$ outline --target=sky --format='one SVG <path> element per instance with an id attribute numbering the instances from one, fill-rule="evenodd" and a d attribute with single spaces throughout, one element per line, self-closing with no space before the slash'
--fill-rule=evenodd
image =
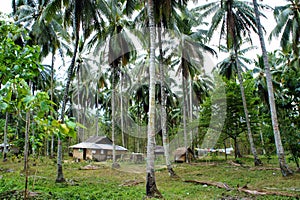
<path id="1" fill-rule="evenodd" d="M 279 41 L 274 38 L 273 39 L 271 43 L 267 40 L 267 38 L 270 32 L 274 27 L 275 25 L 275 21 L 273 17 L 273 15 L 271 9 L 270 11 L 266 11 L 264 12 L 268 19 L 265 19 L 261 18 L 262 23 L 267 32 L 265 39 L 267 47 L 267 50 L 274 50 L 279 48 Z M 272 7 L 283 5 L 287 4 L 287 0 L 258 0 L 259 3 L 263 3 L 268 5 Z M 11 4 L 11 0 L 1 0 L 1 2 L 0 11 L 4 13 L 8 13 L 12 12 Z M 254 45 L 259 47 L 259 41 L 258 36 L 255 35 L 253 41 Z M 251 54 L 251 57 L 256 58 L 256 54 L 260 54 L 257 49 L 257 51 L 253 51 Z M 218 62 L 226 57 L 225 55 L 219 55 L 219 59 L 215 62 Z M 218 43 L 218 36 L 215 37 L 217 38 L 213 41 L 217 41 L 215 45 L 219 44 Z M 210 1 L 206 0 L 205 2 L 209 2 Z M 201 2 L 200 0 L 198 1 Z"/>

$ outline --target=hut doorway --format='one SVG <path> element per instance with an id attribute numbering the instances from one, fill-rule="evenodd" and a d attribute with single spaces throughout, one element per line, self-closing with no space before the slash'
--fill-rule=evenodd
<path id="1" fill-rule="evenodd" d="M 86 160 L 86 155 L 87 149 L 84 148 L 83 151 L 83 160 Z"/>

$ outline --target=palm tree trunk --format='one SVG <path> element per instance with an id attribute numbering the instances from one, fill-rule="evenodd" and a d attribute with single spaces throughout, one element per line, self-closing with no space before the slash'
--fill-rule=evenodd
<path id="1" fill-rule="evenodd" d="M 68 69 L 67 81 L 66 84 L 63 99 L 61 111 L 61 118 L 63 124 L 64 122 L 65 110 L 67 101 L 68 99 L 69 88 L 71 83 L 72 78 L 77 56 L 79 41 L 79 29 L 77 33 L 75 33 L 75 44 L 72 58 L 71 63 Z"/>
<path id="2" fill-rule="evenodd" d="M 147 143 L 147 161 L 146 174 L 147 172 L 146 181 L 146 195 L 150 198 L 158 196 L 158 197 L 162 197 L 162 196 L 158 189 L 156 185 L 155 175 L 154 158 L 155 136 L 155 83 L 156 79 L 155 74 L 155 30 L 154 15 L 153 0 L 148 0 L 148 12 L 150 39 L 150 46 L 149 69 L 150 80 L 149 87 L 149 100 L 148 123 L 148 131 L 147 136 L 148 134 Z"/>
<path id="3" fill-rule="evenodd" d="M 266 153 L 264 141 L 262 131 L 260 127 L 260 134 L 261 142 L 263 153 L 264 156 Z M 260 124 L 260 126 L 261 126 L 261 125 Z"/>
<path id="4" fill-rule="evenodd" d="M 189 163 L 188 150 L 187 132 L 187 106 L 186 89 L 186 80 L 184 74 L 184 68 L 182 68 L 182 84 L 183 100 L 183 108 L 182 106 L 183 114 L 183 124 L 184 140 L 185 154 L 186 154 L 185 157 L 186 163 Z M 183 61 L 182 65 L 184 65 L 185 61 L 183 59 L 182 63 Z"/>
<path id="5" fill-rule="evenodd" d="M 62 160 L 62 142 L 60 138 L 60 136 L 58 136 L 58 142 L 57 157 L 57 175 L 56 182 L 58 183 L 65 182 L 64 176 L 63 175 Z"/>
<path id="6" fill-rule="evenodd" d="M 161 25 L 159 22 L 158 27 L 158 40 L 160 57 L 159 60 L 160 74 L 161 94 L 161 123 L 163 142 L 164 152 L 167 168 L 170 176 L 172 177 L 176 177 L 176 175 L 173 169 L 170 161 L 169 150 L 169 146 L 167 130 L 167 122 L 166 103 L 166 99 L 167 101 L 166 95 L 166 91 L 165 93 L 166 87 L 164 83 L 165 77 L 165 75 L 163 63 L 163 53 L 162 49 L 161 32 Z"/>
<path id="7" fill-rule="evenodd" d="M 240 88 L 245 117 L 247 128 L 247 132 L 250 145 L 251 151 L 254 157 L 254 162 L 255 166 L 261 165 L 262 163 L 260 159 L 258 158 L 255 146 L 253 141 L 253 137 L 250 124 L 249 113 L 246 100 L 245 92 L 243 84 L 242 71 L 238 58 L 238 43 L 237 38 L 236 31 L 234 27 L 235 21 L 235 19 L 232 14 L 233 7 L 232 9 L 233 0 L 231 0 L 228 4 L 228 14 L 227 27 L 229 36 L 228 39 L 230 38 L 232 39 L 235 57 L 235 61 L 237 70 L 238 77 Z"/>
<path id="8" fill-rule="evenodd" d="M 251 128 L 249 114 L 246 99 L 245 92 L 243 84 L 243 79 L 241 74 L 242 72 L 242 70 L 238 60 L 238 56 L 237 49 L 236 41 L 234 39 L 234 43 L 236 63 L 238 78 L 241 92 L 242 100 L 244 111 L 247 128 L 248 137 L 251 151 L 254 157 L 254 165 L 257 166 L 262 165 L 262 163 L 257 154 L 256 148 L 255 147 L 252 133 Z"/>
<path id="9" fill-rule="evenodd" d="M 193 120 L 193 80 L 191 76 L 189 83 L 190 84 L 189 89 L 189 112 L 190 122 L 194 121 Z M 191 129 L 190 132 L 190 143 L 192 151 L 194 148 L 193 143 L 194 145 L 193 140 L 194 135 L 193 133 L 193 129 Z"/>
<path id="10" fill-rule="evenodd" d="M 52 159 L 54 156 L 54 134 L 52 134 L 51 139 L 51 146 L 50 155 Z"/>
<path id="11" fill-rule="evenodd" d="M 36 145 L 34 145 L 35 139 L 34 140 L 35 136 L 35 129 L 33 128 L 32 131 L 33 140 L 32 141 L 32 155 L 34 158 L 36 153 L 35 150 L 36 150 L 34 146 Z M 33 126 L 34 127 L 34 121 L 32 124 L 32 128 Z"/>
<path id="12" fill-rule="evenodd" d="M 123 76 L 121 71 L 120 76 L 120 95 L 121 93 L 120 98 L 120 112 L 121 124 L 121 128 L 122 142 L 122 146 L 125 147 L 126 147 L 125 142 L 124 128 L 124 124 L 123 109 L 123 91 L 122 93 L 123 87 Z"/>
<path id="13" fill-rule="evenodd" d="M 76 5 L 75 4 L 74 13 L 75 19 L 75 23 L 74 23 L 76 27 L 75 28 L 76 31 L 75 36 L 75 44 L 72 58 L 71 63 L 68 69 L 67 81 L 66 84 L 63 99 L 61 111 L 61 122 L 64 123 L 65 110 L 67 101 L 68 99 L 69 88 L 70 86 L 76 60 L 77 53 L 78 49 L 79 41 L 79 32 L 80 28 L 78 20 L 78 16 L 76 14 L 78 9 Z M 58 137 L 58 148 L 57 153 L 58 151 L 57 160 L 57 175 L 56 182 L 65 182 L 64 175 L 63 177 L 62 158 L 62 140 L 61 142 L 59 135 Z"/>
<path id="14" fill-rule="evenodd" d="M 53 102 L 54 92 L 54 70 L 55 54 L 55 50 L 53 53 L 52 51 L 51 67 L 51 78 L 50 85 L 51 91 L 50 98 L 51 102 Z M 52 134 L 51 139 L 51 144 L 50 155 L 52 159 L 54 156 L 54 134 Z M 50 112 L 50 116 L 53 117 L 53 113 L 51 109 Z"/>
<path id="15" fill-rule="evenodd" d="M 286 163 L 283 146 L 282 144 L 281 137 L 278 124 L 277 113 L 275 104 L 274 91 L 273 92 L 272 76 L 270 72 L 270 68 L 268 59 L 267 52 L 264 39 L 263 34 L 262 26 L 260 20 L 260 14 L 258 8 L 258 4 L 256 0 L 253 0 L 254 9 L 256 20 L 256 21 L 258 28 L 258 33 L 260 41 L 265 69 L 266 78 L 268 91 L 269 102 L 271 114 L 272 123 L 275 142 L 280 169 L 283 176 L 288 176 L 293 174 L 292 169 L 291 171 Z"/>
<path id="16" fill-rule="evenodd" d="M 80 104 L 81 106 L 80 99 L 80 67 L 78 64 L 77 73 L 77 120 L 79 123 L 83 123 L 81 122 L 80 121 L 80 112 L 81 114 L 80 110 L 81 110 Z M 80 134 L 81 130 L 81 129 L 78 125 L 77 130 L 77 134 L 78 142 L 83 142 L 82 134 Z"/>
<path id="17" fill-rule="evenodd" d="M 97 83 L 97 88 L 95 100 L 96 115 L 95 124 L 96 122 L 95 126 L 96 124 L 96 136 L 98 136 L 99 132 L 99 113 L 98 108 L 99 108 L 98 104 L 99 100 L 98 97 L 99 99 L 98 91 L 99 93 L 99 86 Z"/>
<path id="18" fill-rule="evenodd" d="M 115 75 L 116 71 L 115 67 L 113 67 L 112 76 L 112 92 L 111 103 L 112 115 L 111 113 L 112 121 L 112 138 L 113 152 L 112 150 L 113 161 L 112 168 L 119 168 L 119 166 L 116 161 L 116 155 L 115 138 Z"/>

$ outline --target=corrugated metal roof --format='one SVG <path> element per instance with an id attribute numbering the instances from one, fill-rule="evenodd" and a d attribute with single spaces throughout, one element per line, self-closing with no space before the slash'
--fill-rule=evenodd
<path id="1" fill-rule="evenodd" d="M 103 143 L 110 144 L 113 142 L 106 136 L 91 136 L 85 141 L 83 142 L 95 143 L 99 144 Z"/>
<path id="2" fill-rule="evenodd" d="M 75 148 L 92 149 L 100 149 L 109 150 L 113 150 L 113 146 L 109 144 L 98 144 L 86 142 L 84 142 L 68 147 L 71 148 Z M 127 151 L 127 149 L 121 146 L 115 145 L 115 149 L 119 151 Z"/>
<path id="3" fill-rule="evenodd" d="M 4 143 L 2 143 L 1 145 L 0 143 L 0 147 L 4 147 Z M 11 145 L 7 143 L 6 146 L 9 147 Z"/>

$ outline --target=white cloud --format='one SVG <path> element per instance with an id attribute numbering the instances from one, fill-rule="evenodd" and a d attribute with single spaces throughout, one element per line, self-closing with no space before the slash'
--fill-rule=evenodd
<path id="1" fill-rule="evenodd" d="M 12 12 L 11 0 L 1 0 L 1 3 L 0 10 L 3 14 L 4 13 L 8 14 Z"/>

